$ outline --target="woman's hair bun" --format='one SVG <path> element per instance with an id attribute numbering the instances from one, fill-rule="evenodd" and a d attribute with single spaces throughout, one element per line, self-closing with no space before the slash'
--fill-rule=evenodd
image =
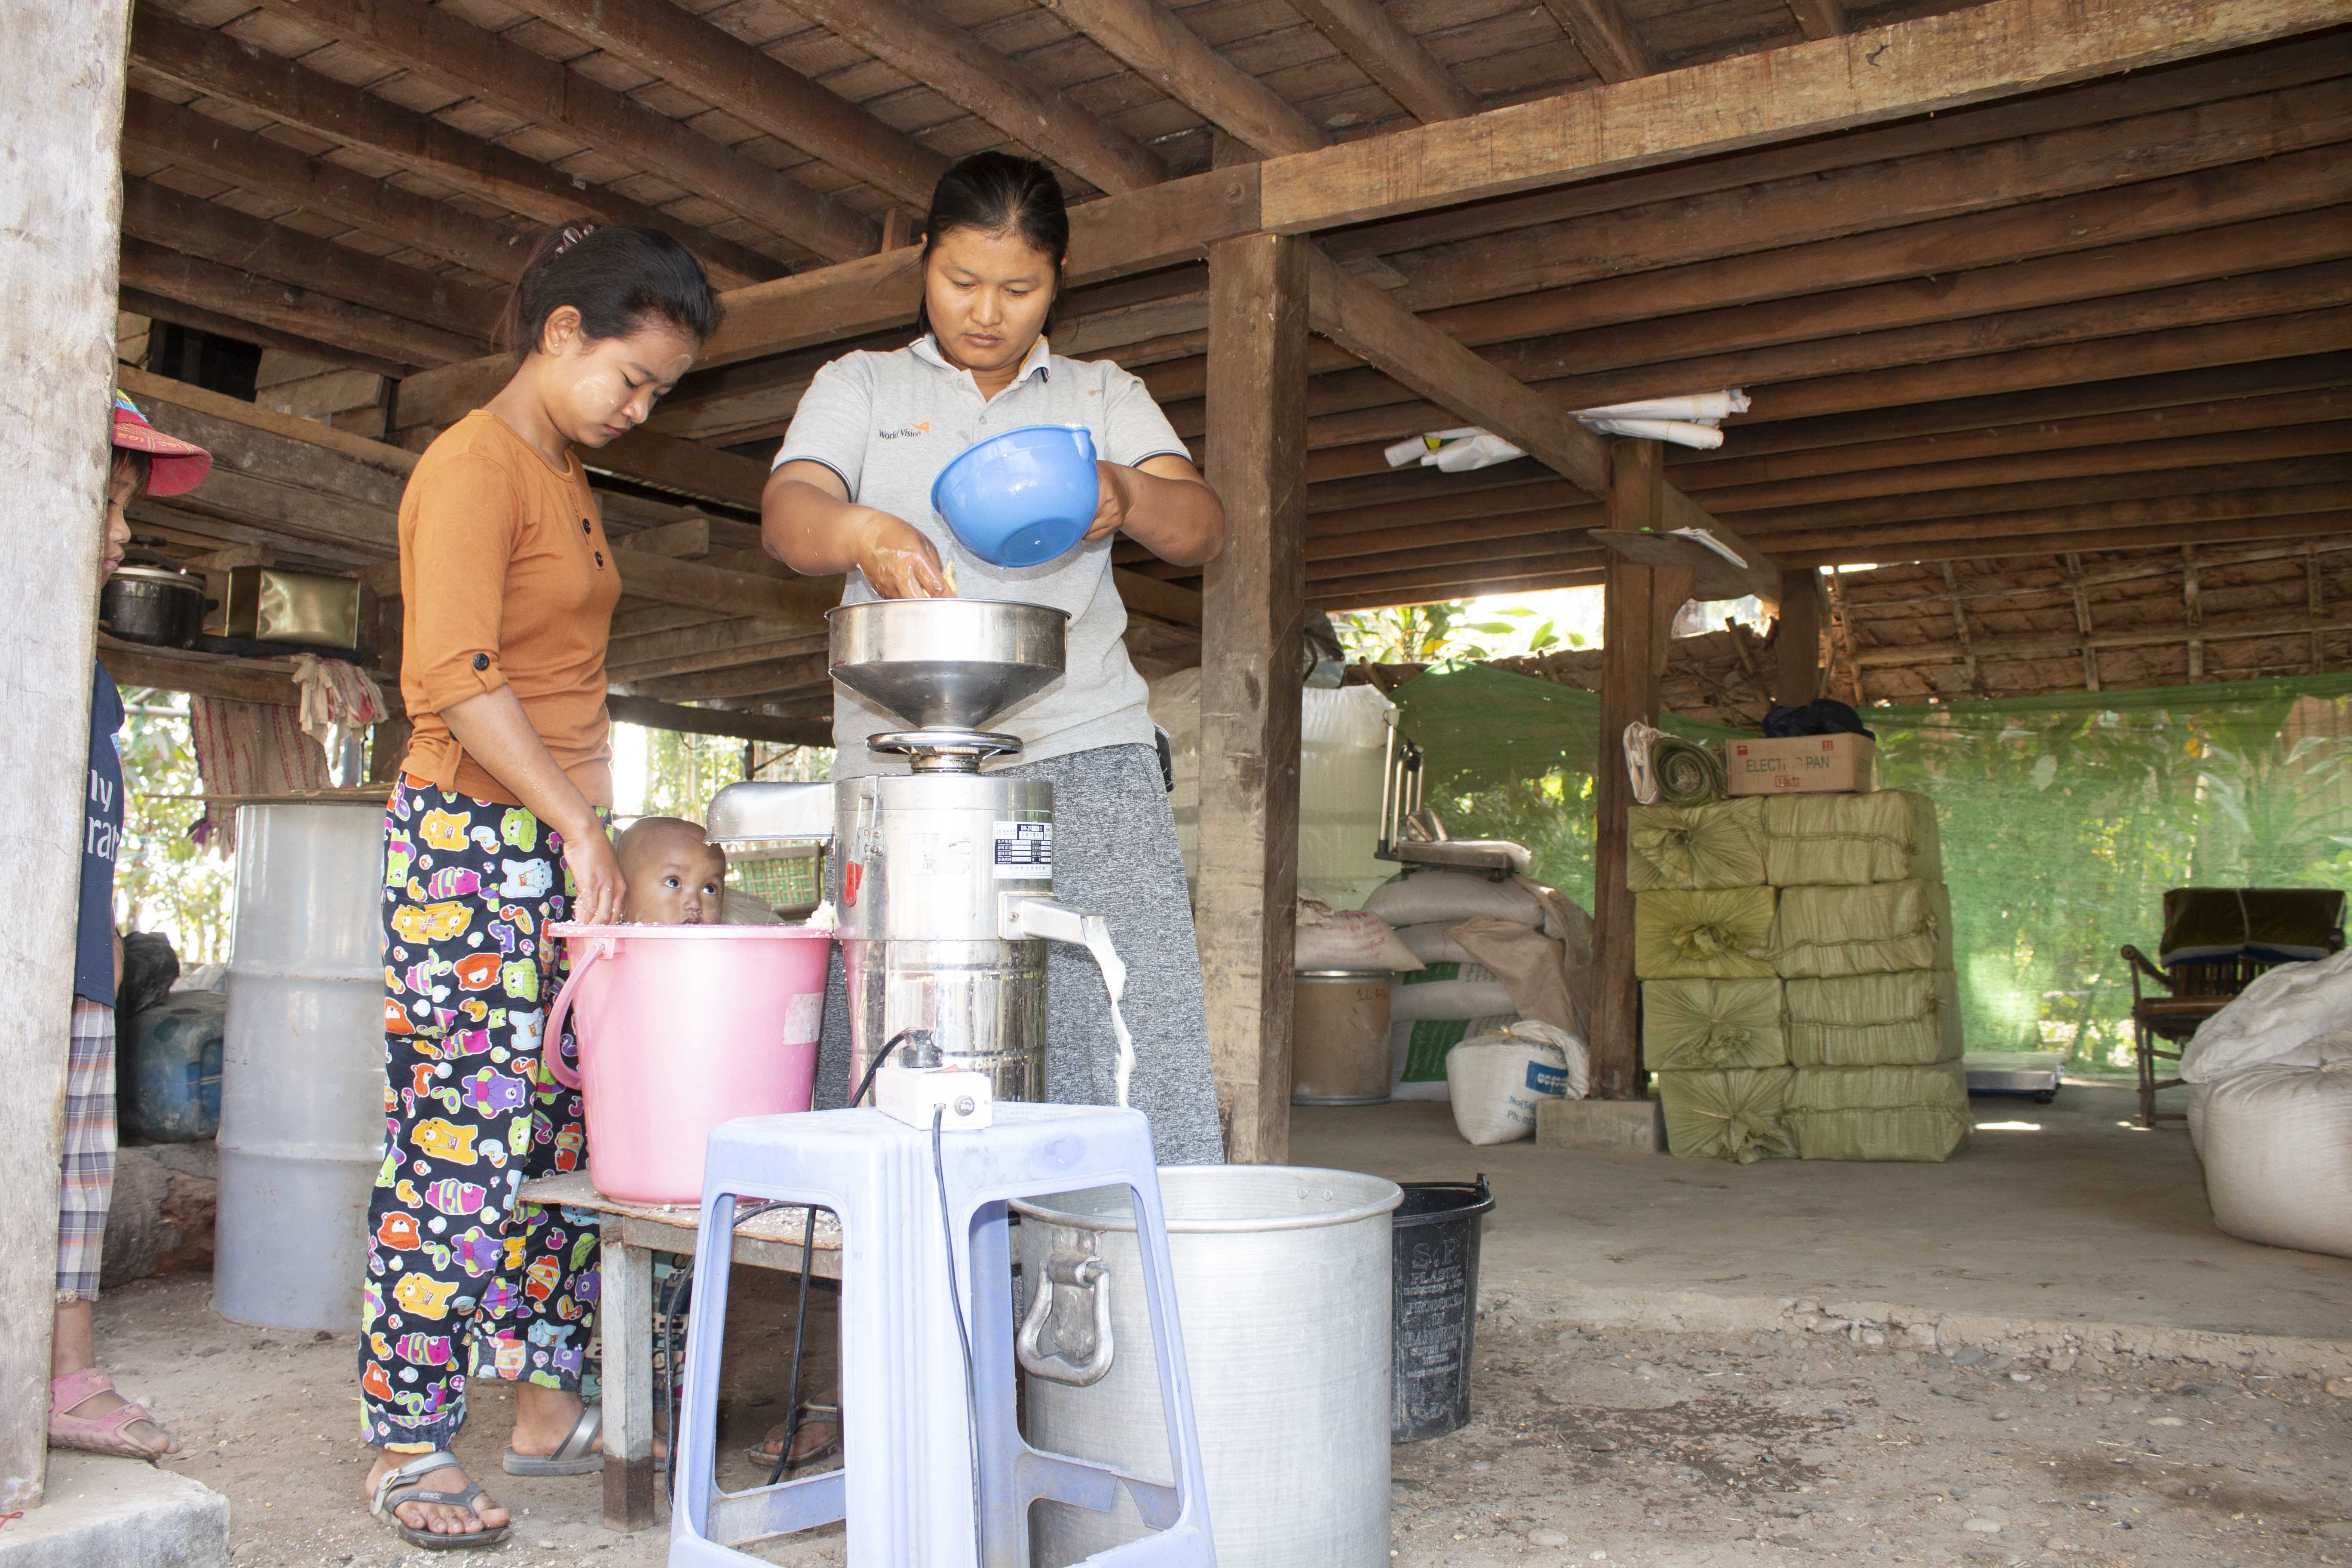
<path id="1" fill-rule="evenodd" d="M 698 261 L 677 239 L 659 230 L 637 226 L 603 225 L 583 217 L 551 228 L 539 237 L 510 295 L 500 323 L 500 341 L 520 360 L 539 347 L 548 318 L 565 304 L 579 311 L 586 337 L 592 342 L 626 336 L 656 321 L 667 323 L 701 342 L 717 330 L 722 308 Z"/>

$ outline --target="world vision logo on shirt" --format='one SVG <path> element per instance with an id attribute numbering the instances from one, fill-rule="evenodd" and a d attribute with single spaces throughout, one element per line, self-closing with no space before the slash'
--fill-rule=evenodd
<path id="1" fill-rule="evenodd" d="M 930 429 L 929 422 L 926 422 L 901 426 L 896 429 L 877 429 L 877 437 L 886 440 L 927 436 Z"/>

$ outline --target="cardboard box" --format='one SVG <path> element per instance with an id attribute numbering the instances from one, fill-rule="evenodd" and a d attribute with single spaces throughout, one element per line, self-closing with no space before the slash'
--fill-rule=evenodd
<path id="1" fill-rule="evenodd" d="M 1874 741 L 1866 735 L 1840 734 L 1727 741 L 1724 744 L 1728 790 L 1733 796 L 1790 793 L 1868 792 L 1875 789 Z"/>

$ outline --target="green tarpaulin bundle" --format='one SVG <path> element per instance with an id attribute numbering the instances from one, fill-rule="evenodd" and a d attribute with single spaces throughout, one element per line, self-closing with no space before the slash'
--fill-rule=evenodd
<path id="1" fill-rule="evenodd" d="M 1906 880 L 1940 881 L 1942 870 L 1935 805 L 1926 795 L 1907 791 L 1891 790 L 1859 794 L 1798 794 L 1762 798 L 1766 877 L 1773 886 L 1851 885 Z"/>
<path id="2" fill-rule="evenodd" d="M 1793 1071 L 1786 1067 L 1748 1070 L 1667 1072 L 1657 1078 L 1670 1153 L 1684 1157 L 1717 1157 L 1745 1164 L 1765 1158 L 1790 1158 L 1797 1152 L 1784 1116 Z"/>
<path id="3" fill-rule="evenodd" d="M 1788 889 L 1780 894 L 1774 951 L 1779 973 L 1785 978 L 1837 977 L 1953 966 L 1948 899 L 1942 883 L 1907 880 L 1857 886 L 1806 886 Z"/>
<path id="4" fill-rule="evenodd" d="M 1883 1065 L 1925 1065 L 1958 1060 L 1963 1053 L 1956 975 L 1948 968 L 1825 979 L 1797 979 L 1786 983 L 1789 1059 L 1799 1068 L 1836 1068 Z"/>
<path id="5" fill-rule="evenodd" d="M 1714 889 L 1757 886 L 1766 883 L 1765 798 L 1751 797 L 1696 806 L 1655 805 L 1633 807 L 1629 814 L 1627 887 L 1637 892 L 1664 889 Z"/>
<path id="6" fill-rule="evenodd" d="M 1508 1012 L 1482 1018 L 1399 1020 L 1391 1025 L 1391 1084 L 1445 1084 L 1445 1057 L 1464 1038 L 1501 1031 L 1517 1020 Z"/>
<path id="7" fill-rule="evenodd" d="M 1643 980 L 1693 978 L 1763 978 L 1774 975 L 1772 940 L 1775 903 L 1774 889 L 1761 887 L 1714 890 L 1659 889 L 1636 894 L 1634 948 L 1636 974 Z"/>
<path id="8" fill-rule="evenodd" d="M 1966 1145 L 1972 1128 L 1964 1067 L 1957 1060 L 1937 1065 L 1794 1069 L 1787 1098 L 1786 1121 L 1800 1157 L 1804 1159 L 1895 1162 L 1941 1162 Z"/>
<path id="9" fill-rule="evenodd" d="M 1643 1066 L 1659 1073 L 1700 1069 L 1752 1068 L 1787 1065 L 1790 1056 L 1783 1021 L 1781 983 L 1776 979 L 1732 980 L 1687 979 L 1644 982 L 1642 991 Z"/>

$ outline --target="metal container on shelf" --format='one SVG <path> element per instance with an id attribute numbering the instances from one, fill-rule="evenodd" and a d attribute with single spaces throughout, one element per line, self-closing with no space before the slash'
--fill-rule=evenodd
<path id="1" fill-rule="evenodd" d="M 353 577 L 246 565 L 228 570 L 224 611 L 225 633 L 229 637 L 265 642 L 285 642 L 331 648 L 357 648 L 360 631 L 361 584 Z"/>
<path id="2" fill-rule="evenodd" d="M 1391 1214 L 1403 1195 L 1396 1183 L 1351 1172 L 1267 1166 L 1179 1166 L 1159 1172 L 1192 1394 L 1219 1568 L 1385 1568 L 1389 1562 L 1391 1331 Z M 1170 1481 L 1170 1467 L 1130 1198 L 1123 1189 L 1097 1189 L 1015 1205 L 1024 1280 L 1108 1275 L 1110 1366 L 1090 1384 L 1032 1373 L 1024 1378 L 1028 1439 L 1042 1450 L 1109 1463 L 1149 1480 Z M 1148 1533 L 1124 1492 L 1108 1513 L 1043 1501 L 1033 1511 L 1033 1542 L 1038 1563 L 1070 1563 Z M 1025 1314 L 1022 1338 L 1084 1359 L 1096 1343 L 1098 1286 L 1057 1284 L 1043 1315 Z"/>
<path id="3" fill-rule="evenodd" d="M 1393 973 L 1389 971 L 1301 971 L 1295 975 L 1293 1105 L 1361 1106 L 1383 1103 L 1391 1099 L 1390 1023 Z"/>
<path id="4" fill-rule="evenodd" d="M 383 1131 L 383 807 L 366 801 L 247 805 L 238 808 L 236 893 L 222 1072 L 214 1305 L 230 1320 L 272 1327 L 346 1331 L 359 1320 L 366 1207 L 382 1157 Z"/>

